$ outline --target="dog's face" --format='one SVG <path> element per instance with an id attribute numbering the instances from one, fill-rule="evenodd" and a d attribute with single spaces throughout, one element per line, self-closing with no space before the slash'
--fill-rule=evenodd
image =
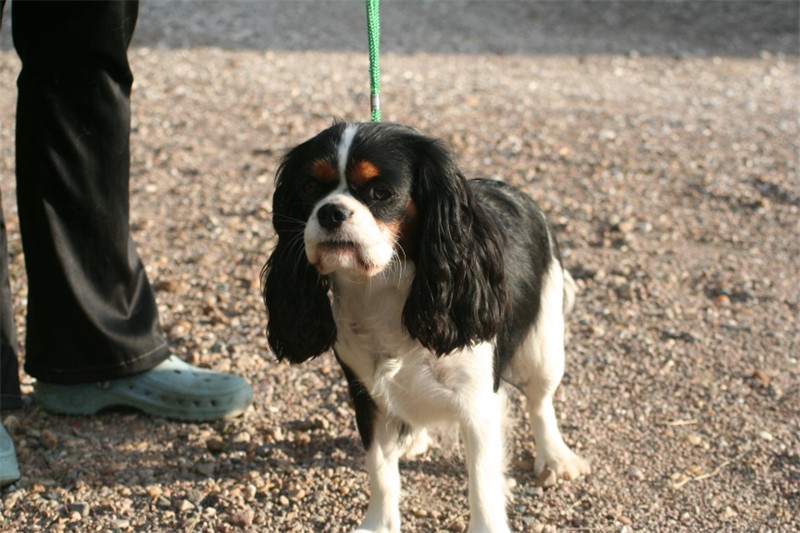
<path id="1" fill-rule="evenodd" d="M 269 341 L 278 358 L 301 362 L 326 350 L 336 341 L 336 330 L 328 295 L 332 278 L 339 274 L 368 278 L 377 275 L 399 262 L 412 262 L 414 275 L 403 310 L 403 325 L 410 335 L 435 353 L 443 354 L 476 341 L 491 337 L 497 329 L 505 300 L 503 264 L 498 231 L 472 196 L 448 149 L 440 142 L 401 125 L 385 123 L 338 123 L 288 152 L 279 170 L 273 200 L 273 222 L 279 240 L 264 270 L 264 298 L 270 317 L 268 328 Z"/>
<path id="2" fill-rule="evenodd" d="M 406 261 L 415 246 L 418 218 L 412 196 L 413 170 L 403 145 L 401 131 L 359 127 L 351 124 L 337 126 L 326 131 L 295 161 L 287 161 L 287 165 L 295 165 L 296 192 L 306 206 L 304 238 L 305 251 L 308 262 L 324 275 L 339 271 L 364 276 L 373 276 L 387 268 L 392 261 Z"/>

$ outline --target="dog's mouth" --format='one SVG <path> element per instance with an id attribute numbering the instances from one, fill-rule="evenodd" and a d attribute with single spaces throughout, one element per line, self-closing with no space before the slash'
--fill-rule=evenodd
<path id="1" fill-rule="evenodd" d="M 355 243 L 351 241 L 339 241 L 334 240 L 330 241 L 326 241 L 322 242 L 317 245 L 318 251 L 322 253 L 354 253 L 357 251 L 357 247 Z"/>
<path id="2" fill-rule="evenodd" d="M 369 261 L 359 245 L 351 241 L 330 240 L 321 242 L 316 245 L 316 254 L 318 261 L 314 265 L 321 274 L 326 275 L 338 270 L 344 270 L 355 271 L 367 276 L 371 276 L 381 269 Z"/>

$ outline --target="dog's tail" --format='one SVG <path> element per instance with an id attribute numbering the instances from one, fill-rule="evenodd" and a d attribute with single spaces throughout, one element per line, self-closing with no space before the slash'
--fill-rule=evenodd
<path id="1" fill-rule="evenodd" d="M 569 316 L 574 307 L 578 288 L 577 284 L 567 269 L 563 268 L 564 286 L 563 312 L 565 317 Z"/>

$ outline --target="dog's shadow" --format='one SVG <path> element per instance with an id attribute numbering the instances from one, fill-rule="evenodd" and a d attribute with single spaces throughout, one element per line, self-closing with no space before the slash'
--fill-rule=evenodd
<path id="1" fill-rule="evenodd" d="M 278 454 L 284 455 L 296 467 L 303 469 L 316 469 L 332 467 L 344 467 L 353 471 L 366 473 L 366 452 L 357 434 L 346 434 L 336 437 L 309 434 L 300 444 L 296 441 L 280 441 L 269 445 Z M 448 449 L 448 445 L 433 444 L 430 449 L 423 454 L 412 458 L 401 458 L 399 466 L 402 473 L 407 475 L 462 479 L 465 475 L 466 468 L 462 454 L 458 449 Z"/>

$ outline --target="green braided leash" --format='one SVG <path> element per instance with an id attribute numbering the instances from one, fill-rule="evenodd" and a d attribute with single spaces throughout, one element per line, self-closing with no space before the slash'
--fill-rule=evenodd
<path id="1" fill-rule="evenodd" d="M 380 59 L 379 55 L 380 43 L 380 29 L 379 0 L 366 0 L 366 11 L 369 48 L 370 69 L 370 80 L 371 96 L 370 100 L 371 108 L 371 120 L 378 123 L 381 119 L 380 96 Z"/>

